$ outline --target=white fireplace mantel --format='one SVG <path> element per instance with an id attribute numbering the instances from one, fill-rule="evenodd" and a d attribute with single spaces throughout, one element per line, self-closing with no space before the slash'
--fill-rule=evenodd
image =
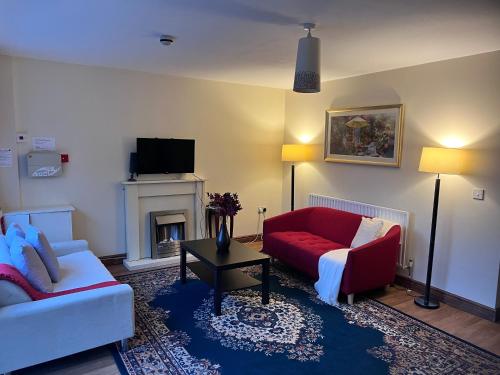
<path id="1" fill-rule="evenodd" d="M 151 244 L 149 222 L 149 215 L 150 211 L 169 210 L 187 210 L 186 240 L 198 239 L 203 237 L 202 231 L 205 224 L 201 222 L 204 216 L 204 207 L 203 200 L 205 192 L 205 179 L 178 179 L 174 180 L 163 179 L 159 180 L 147 180 L 127 181 L 121 182 L 124 193 L 126 243 L 127 257 L 124 261 L 125 268 L 132 270 L 156 267 L 166 265 L 174 265 L 179 264 L 179 257 L 151 259 Z"/>

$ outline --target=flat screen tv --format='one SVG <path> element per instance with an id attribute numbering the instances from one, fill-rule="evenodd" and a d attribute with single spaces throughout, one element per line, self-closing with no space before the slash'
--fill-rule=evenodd
<path id="1" fill-rule="evenodd" d="M 170 139 L 148 138 L 137 138 L 137 174 L 182 173 L 194 173 L 195 140 L 183 139 Z"/>

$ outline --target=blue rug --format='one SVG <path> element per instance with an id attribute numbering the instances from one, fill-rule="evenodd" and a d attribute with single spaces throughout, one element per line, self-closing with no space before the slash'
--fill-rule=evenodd
<path id="1" fill-rule="evenodd" d="M 133 286 L 135 294 L 136 322 L 136 336 L 130 341 L 130 351 L 116 355 L 119 366 L 129 374 L 291 374 L 500 374 L 500 358 L 373 300 L 364 299 L 351 306 L 342 303 L 339 307 L 332 307 L 318 300 L 311 282 L 285 269 L 271 268 L 271 299 L 269 305 L 261 305 L 260 288 L 237 291 L 224 296 L 221 317 L 213 316 L 213 295 L 209 287 L 190 273 L 188 283 L 181 286 L 179 279 L 179 268 L 175 267 L 124 276 L 118 279 Z M 260 277 L 260 269 L 251 267 L 245 270 L 253 276 Z"/>

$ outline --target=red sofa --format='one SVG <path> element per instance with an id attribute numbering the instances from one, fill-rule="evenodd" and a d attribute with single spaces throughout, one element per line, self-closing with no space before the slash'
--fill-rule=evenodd
<path id="1" fill-rule="evenodd" d="M 356 233 L 362 219 L 361 215 L 323 207 L 311 207 L 290 212 L 265 220 L 263 226 L 263 252 L 303 272 L 316 280 L 318 279 L 318 262 L 321 255 L 331 250 L 349 247 Z M 400 245 L 401 227 L 393 226 L 385 236 L 350 251 L 348 256 L 343 275 L 340 291 L 347 295 L 349 303 L 353 302 L 354 294 L 388 285 L 394 281 Z"/>

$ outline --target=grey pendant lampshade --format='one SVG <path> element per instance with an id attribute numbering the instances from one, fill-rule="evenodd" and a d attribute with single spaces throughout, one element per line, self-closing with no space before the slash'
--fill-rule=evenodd
<path id="1" fill-rule="evenodd" d="M 310 31 L 315 26 L 312 24 L 305 24 L 304 28 L 309 31 L 307 36 L 299 40 L 297 55 L 295 74 L 293 91 L 303 93 L 315 93 L 320 92 L 320 38 L 312 37 Z"/>

